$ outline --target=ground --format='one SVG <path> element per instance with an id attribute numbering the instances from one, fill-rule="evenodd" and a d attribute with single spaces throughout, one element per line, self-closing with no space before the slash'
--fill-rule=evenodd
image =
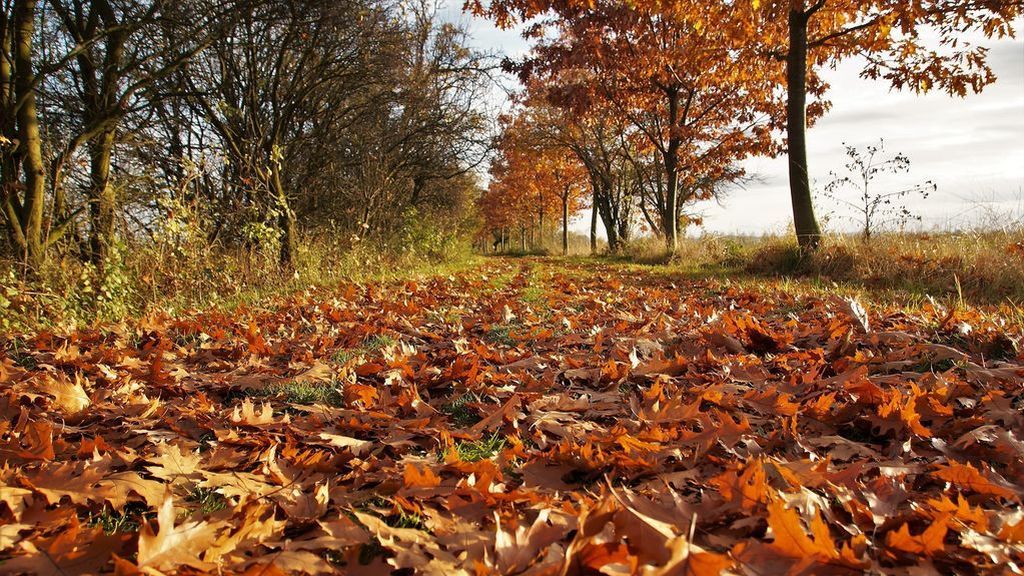
<path id="1" fill-rule="evenodd" d="M 968 573 L 1019 572 L 1024 564 L 1024 364 L 1018 346 L 1023 328 L 992 310 L 932 301 L 910 307 L 786 283 L 710 281 L 681 277 L 657 269 L 554 259 L 489 259 L 474 270 L 451 276 L 313 291 L 264 307 L 146 319 L 67 334 L 8 336 L 0 372 L 0 573 L 374 573 L 715 574 Z"/>

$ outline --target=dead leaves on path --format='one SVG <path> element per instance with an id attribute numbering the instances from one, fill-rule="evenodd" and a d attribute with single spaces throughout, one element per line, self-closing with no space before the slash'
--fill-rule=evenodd
<path id="1" fill-rule="evenodd" d="M 473 274 L 415 282 L 339 288 L 335 293 L 303 294 L 269 309 L 145 319 L 133 326 L 7 339 L 0 369 L 0 573 L 247 574 L 418 572 L 428 574 L 700 574 L 1019 573 L 1024 562 L 1024 413 L 1024 369 L 1019 353 L 1021 327 L 1008 324 L 997 311 L 947 310 L 933 303 L 913 312 L 873 309 L 856 300 L 808 297 L 660 277 L 646 271 L 540 261 L 492 262 Z"/>

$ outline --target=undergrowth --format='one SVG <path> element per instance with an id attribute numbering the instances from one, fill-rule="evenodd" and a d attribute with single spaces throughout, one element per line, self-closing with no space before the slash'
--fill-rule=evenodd
<path id="1" fill-rule="evenodd" d="M 139 317 L 158 310 L 173 314 L 188 310 L 220 309 L 228 310 L 311 289 L 332 288 L 347 282 L 376 282 L 455 273 L 475 265 L 476 261 L 466 246 L 454 245 L 428 252 L 369 245 L 346 246 L 323 239 L 310 239 L 301 245 L 293 268 L 281 268 L 273 255 L 258 251 L 230 250 L 202 245 L 180 248 L 159 244 L 129 246 L 119 243 L 103 271 L 74 258 L 56 259 L 35 275 L 25 275 L 13 261 L 0 259 L 0 331 L 11 332 L 33 331 L 43 328 L 71 328 Z"/>

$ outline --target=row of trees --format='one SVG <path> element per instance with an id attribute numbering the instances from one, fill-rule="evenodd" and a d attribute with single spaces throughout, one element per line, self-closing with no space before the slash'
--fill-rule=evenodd
<path id="1" fill-rule="evenodd" d="M 812 201 L 805 135 L 808 125 L 828 111 L 827 87 L 818 74 L 821 69 L 853 56 L 861 56 L 863 76 L 920 92 L 940 88 L 955 96 L 979 91 L 996 79 L 986 61 L 986 49 L 967 41 L 971 34 L 989 37 L 1013 36 L 1014 21 L 1023 11 L 1019 1 L 885 0 L 746 0 L 739 2 L 584 0 L 470 0 L 466 7 L 504 27 L 523 23 L 534 48 L 527 58 L 508 64 L 525 86 L 515 118 L 506 123 L 504 152 L 488 194 L 490 227 L 499 230 L 516 220 L 515 207 L 531 196 L 530 186 L 550 170 L 542 163 L 515 169 L 513 159 L 521 133 L 531 133 L 537 146 L 570 155 L 576 165 L 576 188 L 589 184 L 591 205 L 604 224 L 612 251 L 627 239 L 636 221 L 663 237 L 670 253 L 687 221 L 685 206 L 692 201 L 710 198 L 747 177 L 738 162 L 752 155 L 788 154 L 794 226 L 801 248 L 814 250 L 822 238 Z"/>
<path id="2" fill-rule="evenodd" d="M 0 0 L 0 144 L 4 250 L 37 271 L 55 257 L 77 257 L 103 267 L 119 238 L 144 237 L 185 209 L 202 217 L 201 228 L 209 240 L 231 245 L 274 244 L 282 264 L 292 263 L 301 229 L 328 228 L 350 239 L 392 233 L 412 219 L 454 219 L 478 194 L 473 172 L 488 154 L 491 128 L 481 104 L 488 87 L 487 57 L 467 47 L 464 29 L 439 21 L 430 0 L 402 4 L 373 0 Z"/>

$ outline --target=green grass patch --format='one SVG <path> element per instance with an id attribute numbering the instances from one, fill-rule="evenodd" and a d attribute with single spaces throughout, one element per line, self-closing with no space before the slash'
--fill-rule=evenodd
<path id="1" fill-rule="evenodd" d="M 37 368 L 37 362 L 35 358 L 31 353 L 31 349 L 27 343 L 19 338 L 16 337 L 9 340 L 7 344 L 9 349 L 7 353 L 15 365 L 27 370 L 33 370 Z"/>
<path id="2" fill-rule="evenodd" d="M 947 358 L 940 360 L 935 360 L 932 358 L 925 358 L 921 361 L 910 368 L 910 371 L 924 373 L 929 372 L 942 373 L 946 372 L 955 367 L 960 366 L 960 363 L 951 358 Z"/>
<path id="3" fill-rule="evenodd" d="M 342 394 L 338 386 L 333 383 L 315 383 L 293 382 L 291 383 L 279 384 L 261 388 L 252 388 L 242 391 L 241 395 L 248 398 L 261 399 L 275 399 L 294 404 L 307 405 L 326 405 L 334 407 L 342 407 L 344 403 Z"/>
<path id="4" fill-rule="evenodd" d="M 539 305 L 548 302 L 547 291 L 543 288 L 531 285 L 522 290 L 521 294 L 521 298 L 524 303 L 535 305 Z"/>
<path id="5" fill-rule="evenodd" d="M 516 342 L 511 335 L 512 327 L 505 325 L 493 325 L 484 333 L 484 339 L 491 344 L 510 346 L 514 346 Z"/>
<path id="6" fill-rule="evenodd" d="M 129 502 L 122 511 L 118 511 L 108 506 L 96 514 L 89 514 L 85 519 L 85 524 L 91 527 L 101 527 L 106 535 L 119 534 L 137 533 L 140 529 L 142 524 L 153 515 L 146 504 L 135 502 Z"/>
<path id="7" fill-rule="evenodd" d="M 441 412 L 447 415 L 453 427 L 462 428 L 470 427 L 482 420 L 479 414 L 472 408 L 468 404 L 479 401 L 475 394 L 467 393 L 454 400 L 442 407 Z"/>
<path id="8" fill-rule="evenodd" d="M 466 462 L 475 462 L 490 459 L 496 456 L 505 446 L 506 440 L 502 435 L 495 433 L 494 435 L 475 441 L 463 441 L 456 444 L 454 448 L 460 459 Z"/>
<path id="9" fill-rule="evenodd" d="M 193 513 L 197 513 L 205 516 L 228 508 L 228 502 L 225 497 L 214 489 L 197 487 L 186 497 L 186 501 L 193 503 L 197 505 Z"/>
<path id="10" fill-rule="evenodd" d="M 338 364 L 344 364 L 361 355 L 371 353 L 386 348 L 397 345 L 399 341 L 390 335 L 382 334 L 374 334 L 365 339 L 362 344 L 354 348 L 350 348 L 340 349 L 332 355 L 332 361 Z"/>
<path id="11" fill-rule="evenodd" d="M 424 531 L 428 531 L 423 517 L 418 514 L 409 513 L 405 511 L 401 511 L 396 514 L 387 515 L 384 519 L 385 523 L 392 528 L 407 529 L 411 529 Z"/>
<path id="12" fill-rule="evenodd" d="M 411 529 L 427 531 L 425 520 L 421 515 L 398 509 L 389 499 L 378 496 L 370 499 L 360 504 L 357 508 L 361 511 L 379 518 L 392 528 Z"/>
<path id="13" fill-rule="evenodd" d="M 384 334 L 375 334 L 365 340 L 362 347 L 365 350 L 374 351 L 393 346 L 398 343 L 394 337 Z"/>

